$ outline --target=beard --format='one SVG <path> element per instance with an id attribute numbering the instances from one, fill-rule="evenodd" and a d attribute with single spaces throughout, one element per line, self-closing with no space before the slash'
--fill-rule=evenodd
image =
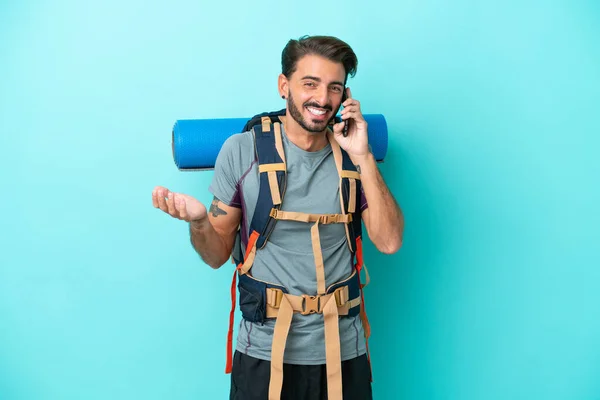
<path id="1" fill-rule="evenodd" d="M 336 117 L 334 113 L 329 120 L 322 121 L 316 120 L 307 121 L 306 119 L 296 105 L 290 90 L 288 98 L 288 107 L 290 114 L 295 121 L 305 130 L 311 133 L 320 133 L 324 131 L 332 120 Z M 312 102 L 308 102 L 303 105 L 303 107 L 315 107 L 324 109 L 330 111 L 333 109 L 330 105 L 321 106 Z"/>

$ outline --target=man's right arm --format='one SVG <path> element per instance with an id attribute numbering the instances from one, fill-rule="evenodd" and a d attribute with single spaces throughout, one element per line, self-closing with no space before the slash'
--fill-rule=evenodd
<path id="1" fill-rule="evenodd" d="M 204 262 L 213 268 L 216 269 L 225 264 L 230 257 L 233 246 L 235 241 L 235 237 L 242 217 L 242 212 L 240 208 L 227 206 L 216 197 L 214 197 L 207 216 L 199 220 L 194 220 L 190 222 L 190 229 L 191 243 Z"/>

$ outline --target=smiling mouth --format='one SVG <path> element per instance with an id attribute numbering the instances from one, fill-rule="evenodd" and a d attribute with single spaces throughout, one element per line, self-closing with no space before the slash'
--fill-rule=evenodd
<path id="1" fill-rule="evenodd" d="M 325 115 L 327 112 L 327 110 L 313 107 L 306 107 L 309 112 L 313 115 L 317 117 L 321 117 Z"/>

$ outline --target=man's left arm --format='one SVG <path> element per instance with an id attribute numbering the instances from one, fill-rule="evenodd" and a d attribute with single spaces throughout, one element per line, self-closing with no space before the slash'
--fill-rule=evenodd
<path id="1" fill-rule="evenodd" d="M 404 218 L 401 210 L 381 176 L 374 157 L 369 148 L 368 139 L 368 125 L 362 114 L 359 101 L 352 98 L 351 88 L 346 88 L 348 99 L 343 102 L 344 108 L 341 113 L 342 120 L 349 122 L 348 133 L 345 137 L 343 131 L 344 122 L 340 122 L 334 125 L 333 130 L 335 139 L 348 154 L 359 171 L 362 185 L 368 206 L 362 213 L 362 217 L 367 229 L 368 235 L 379 251 L 388 254 L 395 253 L 401 246 L 404 227 Z"/>
<path id="2" fill-rule="evenodd" d="M 404 227 L 404 218 L 401 210 L 385 182 L 376 164 L 375 157 L 370 152 L 362 156 L 350 156 L 358 171 L 361 177 L 361 182 L 368 206 L 367 208 L 362 211 L 362 218 L 365 224 L 367 231 L 369 237 L 378 250 L 386 254 L 391 254 L 397 252 L 401 246 Z"/>

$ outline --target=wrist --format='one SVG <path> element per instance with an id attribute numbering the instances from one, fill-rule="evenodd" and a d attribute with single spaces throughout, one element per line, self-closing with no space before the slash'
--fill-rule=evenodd
<path id="1" fill-rule="evenodd" d="M 206 216 L 198 219 L 190 220 L 190 227 L 199 230 L 205 228 L 208 223 L 208 217 Z"/>
<path id="2" fill-rule="evenodd" d="M 354 165 L 362 165 L 366 163 L 366 162 L 370 162 L 373 158 L 372 152 L 368 151 L 364 154 L 349 154 L 349 156 Z"/>

